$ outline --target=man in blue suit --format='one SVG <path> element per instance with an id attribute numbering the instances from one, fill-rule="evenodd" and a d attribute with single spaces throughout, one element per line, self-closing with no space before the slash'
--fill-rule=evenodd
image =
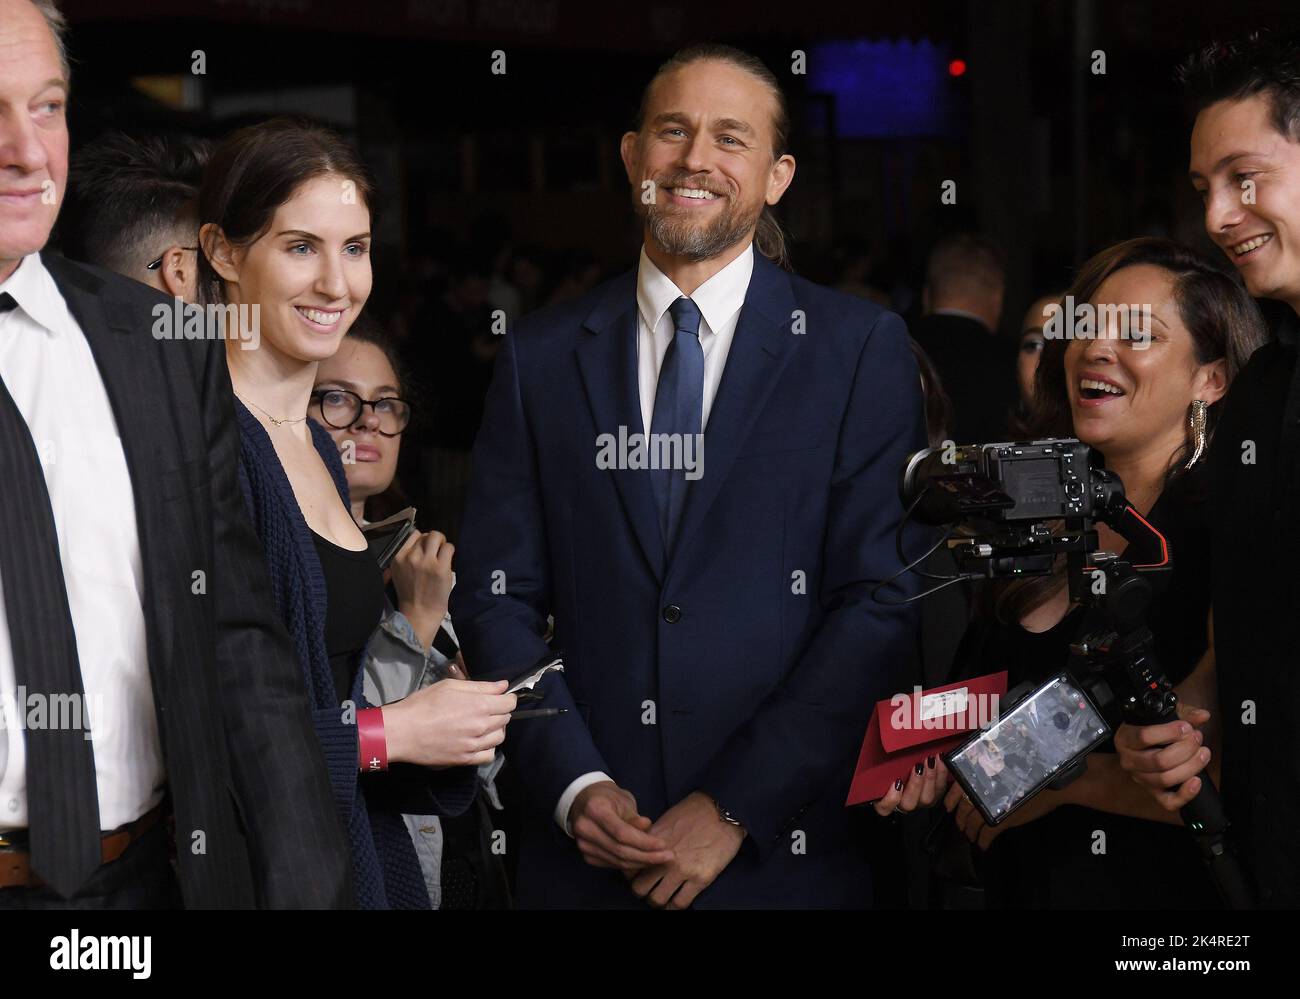
<path id="1" fill-rule="evenodd" d="M 860 907 L 872 904 L 868 857 L 843 802 L 874 701 L 889 695 L 916 639 L 911 612 L 872 600 L 872 584 L 899 569 L 893 537 L 902 513 L 896 486 L 905 455 L 926 445 L 918 376 L 901 319 L 873 305 L 794 277 L 767 258 L 784 258 L 780 231 L 770 213 L 794 177 L 784 100 L 775 77 L 756 59 L 726 46 L 698 46 L 676 54 L 652 80 L 621 150 L 646 236 L 638 267 L 580 299 L 531 314 L 504 336 L 478 437 L 452 602 L 453 618 L 476 677 L 514 675 L 545 656 L 548 614 L 567 669 L 541 681 L 539 706 L 566 709 L 566 714 L 512 724 L 509 757 L 532 799 L 523 832 L 516 901 L 523 907 Z M 891 586 L 894 601 L 915 590 Z"/>

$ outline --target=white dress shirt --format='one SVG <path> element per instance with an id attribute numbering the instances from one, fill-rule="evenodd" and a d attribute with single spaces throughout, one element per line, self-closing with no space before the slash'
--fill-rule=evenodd
<path id="1" fill-rule="evenodd" d="M 101 829 L 109 831 L 138 818 L 162 800 L 165 777 L 147 656 L 143 574 L 132 487 L 115 418 L 90 345 L 38 254 L 31 254 L 0 286 L 16 300 L 18 308 L 0 314 L 0 375 L 27 424 L 39 454 L 52 507 L 85 694 L 82 722 L 91 726 Z M 9 626 L 3 607 L 3 585 L 23 582 L 0 579 L 0 814 L 0 830 L 27 826 L 26 754 L 23 726 L 29 710 L 19 703 Z M 9 521 L 21 523 L 23 511 L 3 511 Z"/>
<path id="2" fill-rule="evenodd" d="M 702 430 L 706 429 L 713 402 L 718 390 L 753 271 L 753 248 L 751 243 L 732 261 L 702 284 L 690 297 L 701 312 L 699 334 L 704 360 Z M 644 432 L 650 434 L 659 372 L 676 330 L 668 307 L 685 294 L 648 258 L 643 245 L 639 261 L 637 290 L 638 326 L 637 348 L 639 392 Z M 556 806 L 555 820 L 570 836 L 569 812 L 577 795 L 590 784 L 613 779 L 603 772 L 590 772 L 577 778 L 565 789 Z"/>

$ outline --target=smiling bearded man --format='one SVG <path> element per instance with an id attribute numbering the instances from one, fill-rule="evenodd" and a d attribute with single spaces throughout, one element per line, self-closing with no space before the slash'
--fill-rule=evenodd
<path id="1" fill-rule="evenodd" d="M 525 317 L 504 337 L 477 442 L 451 609 L 469 661 L 483 677 L 507 677 L 550 654 L 544 636 L 551 615 L 567 669 L 539 683 L 540 707 L 565 709 L 564 715 L 511 727 L 512 753 L 532 800 L 524 825 L 517 900 L 523 907 L 863 907 L 873 903 L 866 840 L 843 802 L 873 702 L 889 695 L 916 639 L 913 612 L 873 601 L 870 584 L 899 568 L 892 543 L 902 512 L 895 481 L 906 455 L 926 445 L 919 380 L 902 320 L 872 303 L 811 284 L 783 270 L 784 239 L 771 213 L 794 177 L 784 100 L 775 77 L 755 57 L 725 46 L 697 46 L 674 55 L 651 81 L 620 149 L 645 237 L 638 266 L 580 299 Z M 697 477 L 683 458 L 677 467 L 600 461 L 600 443 L 627 434 L 703 439 L 707 457 Z"/>

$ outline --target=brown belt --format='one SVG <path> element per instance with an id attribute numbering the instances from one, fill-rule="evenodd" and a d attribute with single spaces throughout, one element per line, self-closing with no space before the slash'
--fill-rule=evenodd
<path id="1" fill-rule="evenodd" d="M 111 832 L 103 834 L 101 840 L 101 863 L 106 865 L 119 859 L 131 845 L 157 824 L 164 814 L 164 806 L 160 804 L 136 820 Z M 0 846 L 0 888 L 23 887 L 34 888 L 43 887 L 45 883 L 31 871 L 29 851 Z M 0 835 L 0 843 L 4 837 Z"/>

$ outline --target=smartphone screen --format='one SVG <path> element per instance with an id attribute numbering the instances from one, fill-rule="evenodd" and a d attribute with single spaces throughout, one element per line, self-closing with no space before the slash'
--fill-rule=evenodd
<path id="1" fill-rule="evenodd" d="M 1016 707 L 970 741 L 945 756 L 945 761 L 991 825 L 996 824 L 1043 786 L 1111 735 L 1111 730 L 1089 699 L 1064 673 L 1044 683 Z"/>

